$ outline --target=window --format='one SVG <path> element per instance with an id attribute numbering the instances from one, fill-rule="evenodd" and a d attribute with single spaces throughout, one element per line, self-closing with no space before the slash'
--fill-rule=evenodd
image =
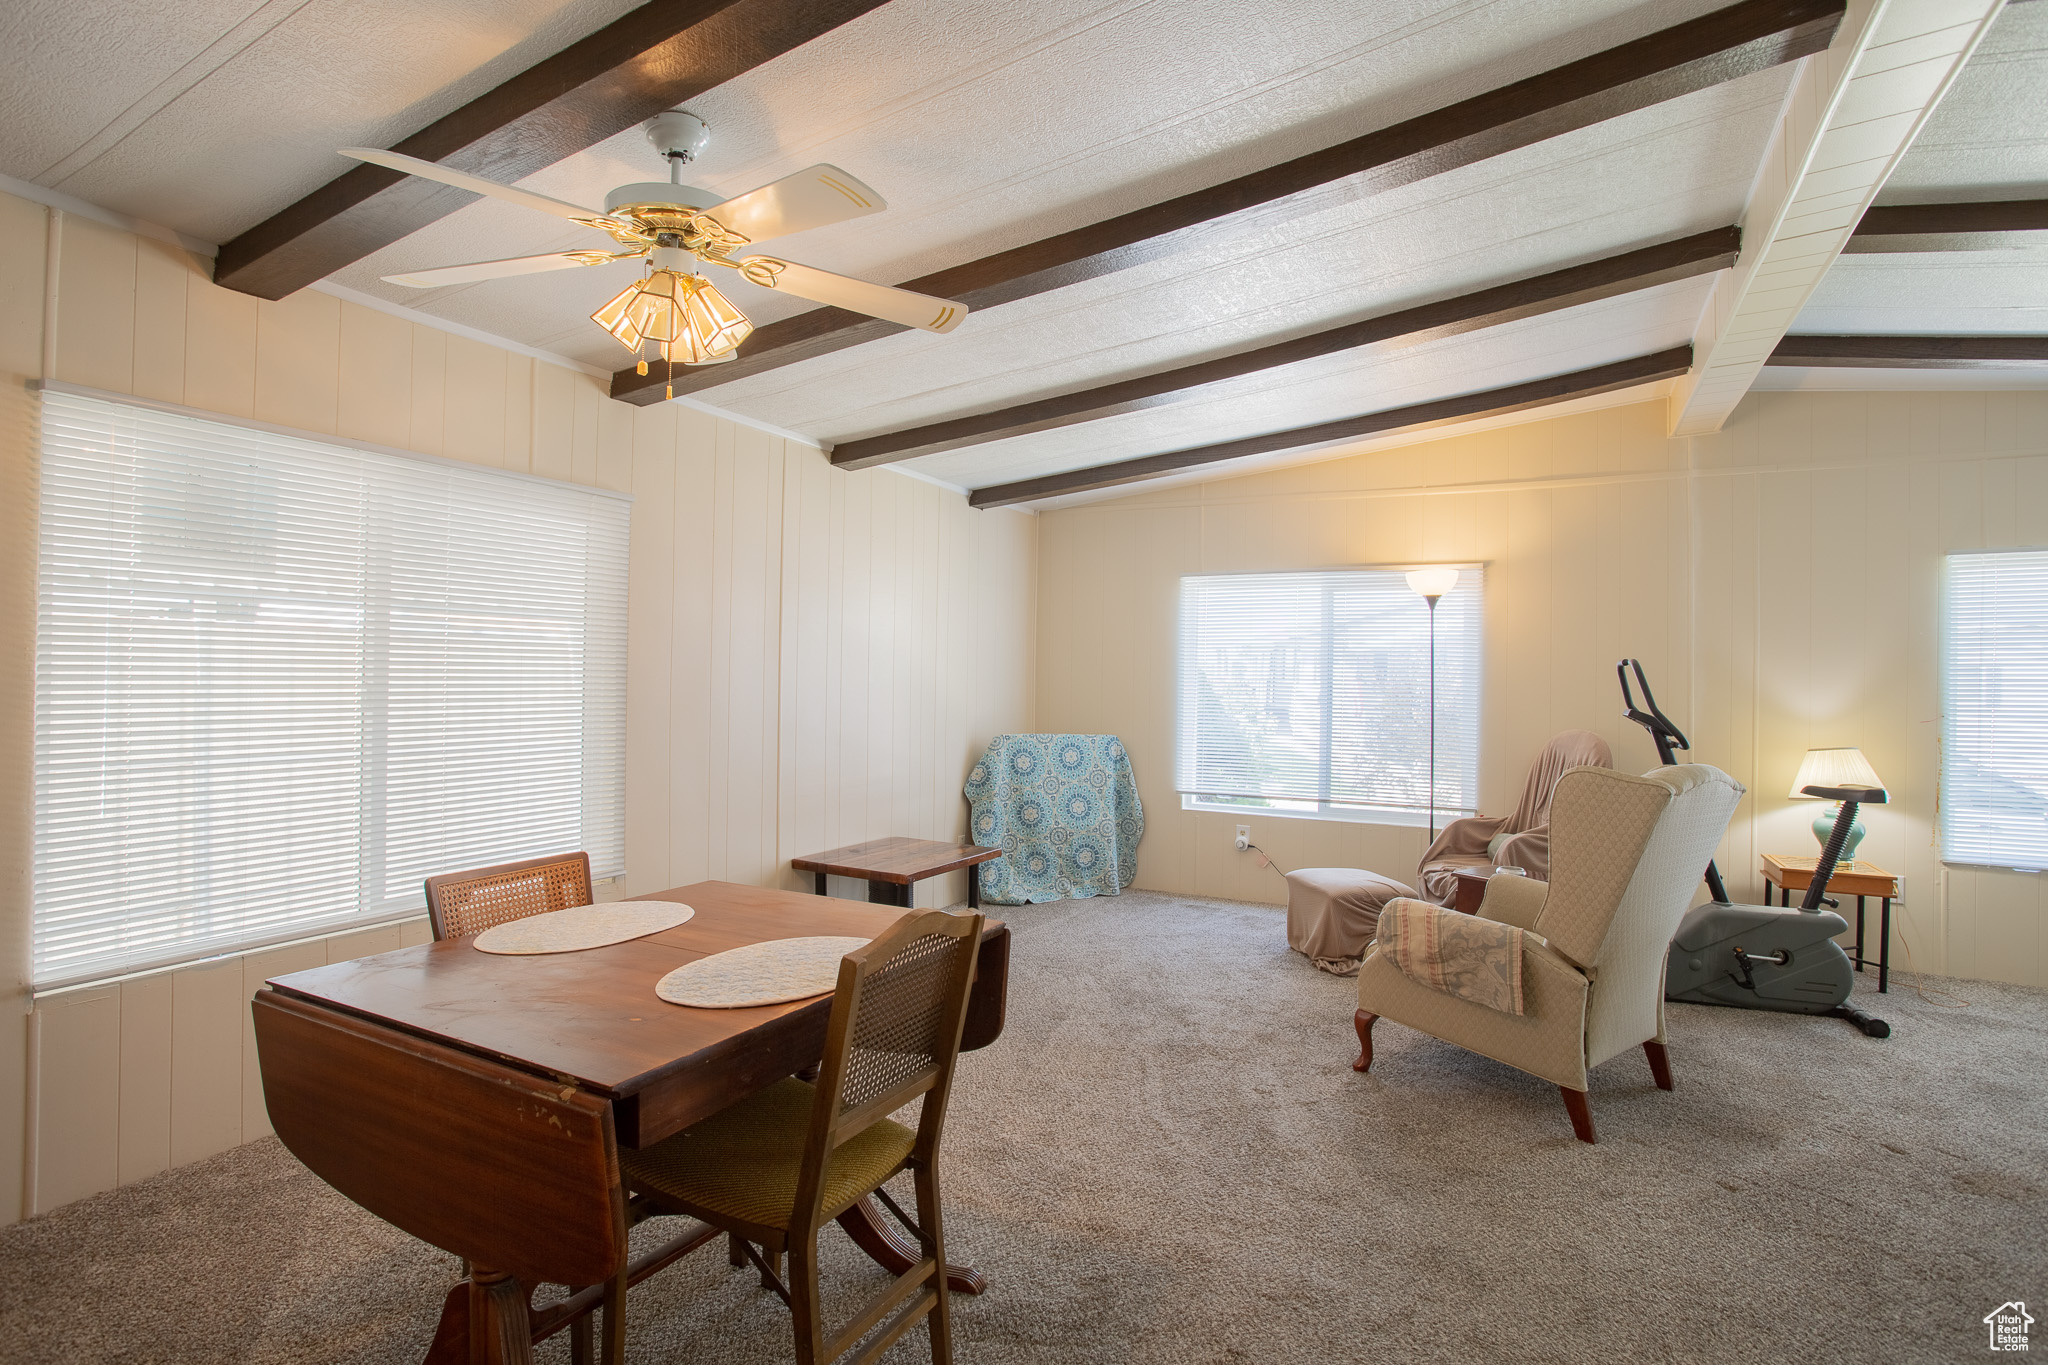
<path id="1" fill-rule="evenodd" d="M 508 473 L 361 449 L 52 390 L 43 395 L 35 754 L 34 979 L 44 988 L 362 925 L 416 911 L 425 874 L 586 847 L 597 877 L 622 871 L 624 614 L 628 502 L 617 496 Z"/>
<path id="2" fill-rule="evenodd" d="M 2035 870 L 2048 869 L 2048 550 L 1950 554 L 1946 562 L 1943 629 L 1944 720 L 1940 814 L 1942 857 L 1945 862 Z"/>
<path id="3" fill-rule="evenodd" d="M 1406 823 L 1429 808 L 1430 613 L 1398 569 L 1183 577 L 1181 581 L 1176 784 L 1190 805 Z M 1468 566 L 1436 609 L 1436 808 L 1441 814 L 1476 812 L 1483 572 Z"/>

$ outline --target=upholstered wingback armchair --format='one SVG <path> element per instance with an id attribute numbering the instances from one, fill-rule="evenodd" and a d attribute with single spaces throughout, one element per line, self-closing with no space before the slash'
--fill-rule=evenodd
<path id="1" fill-rule="evenodd" d="M 1660 1088 L 1671 1089 L 1663 1010 L 1664 972 L 1668 945 L 1745 788 L 1717 768 L 1692 764 L 1657 769 L 1641 778 L 1592 767 L 1572 769 L 1559 779 L 1550 811 L 1550 881 L 1500 874 L 1489 880 L 1476 922 L 1451 910 L 1417 901 L 1395 902 L 1360 968 L 1356 1026 L 1362 1049 L 1354 1069 L 1365 1071 L 1372 1061 L 1371 1030 L 1377 1018 L 1389 1018 L 1558 1084 L 1579 1138 L 1596 1140 L 1586 1096 L 1589 1069 L 1640 1044 Z M 1453 992 L 1459 981 L 1474 979 L 1470 965 L 1439 960 L 1460 951 L 1477 955 L 1503 980 L 1502 953 L 1509 953 L 1519 1014 Z"/>

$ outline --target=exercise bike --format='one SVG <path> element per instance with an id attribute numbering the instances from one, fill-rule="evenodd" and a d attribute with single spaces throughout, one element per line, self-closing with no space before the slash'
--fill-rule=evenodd
<path id="1" fill-rule="evenodd" d="M 1835 938 L 1849 927 L 1825 894 L 1860 805 L 1887 803 L 1887 791 L 1870 786 L 1804 786 L 1804 794 L 1842 803 L 1799 909 L 1731 904 L 1717 869 L 1710 860 L 1704 875 L 1712 900 L 1686 912 L 1669 949 L 1665 998 L 1696 1003 L 1841 1017 L 1876 1039 L 1890 1036 L 1890 1024 L 1849 1003 L 1854 977 L 1851 961 Z M 1649 731 L 1664 765 L 1676 763 L 1675 751 L 1690 749 L 1686 737 L 1658 708 L 1639 662 L 1626 658 L 1616 665 L 1627 717 Z M 1630 670 L 1642 694 L 1643 708 L 1638 708 L 1630 687 Z"/>

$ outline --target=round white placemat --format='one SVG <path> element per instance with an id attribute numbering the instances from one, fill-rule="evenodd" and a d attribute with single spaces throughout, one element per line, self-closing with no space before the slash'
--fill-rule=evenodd
<path id="1" fill-rule="evenodd" d="M 585 950 L 635 939 L 680 925 L 693 917 L 695 909 L 685 904 L 658 900 L 624 901 L 570 908 L 524 918 L 489 928 L 476 936 L 472 945 L 483 952 L 506 955 L 535 955 Z"/>
<path id="2" fill-rule="evenodd" d="M 710 956 L 672 970 L 657 983 L 656 994 L 667 1002 L 701 1008 L 737 1008 L 785 1003 L 831 992 L 836 988 L 841 958 L 872 941 L 865 937 L 819 936 L 763 941 Z"/>

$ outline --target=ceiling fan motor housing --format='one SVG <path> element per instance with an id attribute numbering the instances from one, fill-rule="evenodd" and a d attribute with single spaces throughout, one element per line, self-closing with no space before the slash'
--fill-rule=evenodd
<path id="1" fill-rule="evenodd" d="M 709 141 L 710 130 L 703 121 L 685 111 L 678 109 L 664 112 L 649 120 L 646 126 L 647 137 L 658 154 L 688 162 L 700 155 Z"/>
<path id="2" fill-rule="evenodd" d="M 618 186 L 606 194 L 604 205 L 607 215 L 638 206 L 672 209 L 686 216 L 706 210 L 725 202 L 724 197 L 698 187 L 660 182 L 637 182 Z"/>

